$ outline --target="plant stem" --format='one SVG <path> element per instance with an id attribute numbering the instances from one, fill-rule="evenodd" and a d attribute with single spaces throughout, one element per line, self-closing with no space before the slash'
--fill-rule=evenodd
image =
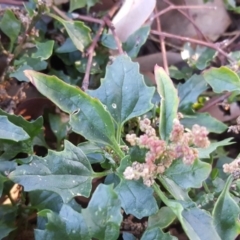
<path id="1" fill-rule="evenodd" d="M 89 83 L 90 73 L 93 59 L 94 51 L 97 45 L 97 43 L 102 33 L 105 26 L 109 24 L 109 18 L 113 16 L 119 5 L 119 3 L 116 3 L 103 18 L 100 23 L 100 26 L 94 38 L 92 43 L 88 49 L 87 51 L 88 59 L 85 74 L 82 85 L 82 90 L 85 91 L 88 89 Z M 88 19 L 89 20 L 90 20 L 89 16 Z M 86 21 L 86 18 L 85 19 Z M 110 26 L 109 27 L 110 29 Z"/>
<path id="2" fill-rule="evenodd" d="M 158 185 L 155 183 L 153 184 L 153 188 L 156 193 L 159 197 L 164 203 L 167 207 L 168 205 L 168 200 L 166 196 L 164 194 L 160 189 Z"/>
<path id="3" fill-rule="evenodd" d="M 16 205 L 16 204 L 10 193 L 10 191 L 7 195 L 13 207 L 14 206 Z"/>
<path id="4" fill-rule="evenodd" d="M 191 22 L 195 29 L 197 34 L 199 35 L 199 37 L 208 42 L 208 40 L 202 32 L 200 28 L 198 26 L 194 21 L 193 19 L 188 12 L 186 12 L 182 9 L 176 8 L 176 10 L 182 14 L 184 16 Z M 162 0 L 171 6 L 173 6 L 180 7 L 173 4 L 168 0 Z M 190 8 L 186 9 L 188 11 L 189 9 Z"/>
<path id="5" fill-rule="evenodd" d="M 68 17 L 65 13 L 65 12 L 62 11 L 57 7 L 53 5 L 51 7 L 55 13 L 57 13 L 59 16 L 68 21 L 72 21 L 72 19 Z"/>
<path id="6" fill-rule="evenodd" d="M 165 72 L 166 70 L 167 75 L 169 75 L 169 71 L 167 58 L 166 51 L 165 41 L 163 36 L 159 36 L 160 46 L 162 54 L 163 60 L 163 65 Z M 160 17 L 158 17 L 157 19 L 156 17 L 157 27 L 158 32 L 159 32 L 163 31 L 161 30 L 161 26 Z M 157 6 L 155 9 L 155 12 L 157 12 Z"/>
<path id="7" fill-rule="evenodd" d="M 157 13 L 153 16 L 153 19 L 158 17 L 168 12 L 169 11 L 177 9 L 176 10 L 192 9 L 210 9 L 215 10 L 218 8 L 214 6 L 205 6 L 199 5 L 201 6 L 196 5 L 194 6 L 190 5 L 186 6 L 172 5 L 170 5 L 170 6 L 164 9 Z"/>
<path id="8" fill-rule="evenodd" d="M 93 177 L 96 178 L 100 178 L 108 175 L 109 174 L 113 173 L 113 171 L 111 170 L 106 170 L 108 171 L 100 172 L 94 172 Z"/>
<path id="9" fill-rule="evenodd" d="M 21 42 L 20 42 L 18 47 L 15 49 L 13 58 L 11 60 L 12 63 L 13 59 L 16 59 L 22 51 L 24 45 L 26 41 L 29 36 L 29 35 L 36 24 L 41 17 L 43 11 L 42 7 L 39 6 L 39 11 L 38 9 L 37 15 L 36 15 L 33 17 L 31 22 L 29 26 L 23 35 L 22 38 Z"/>
<path id="10" fill-rule="evenodd" d="M 216 44 L 209 42 L 207 42 L 191 38 L 182 36 L 175 35 L 170 33 L 163 32 L 159 32 L 155 30 L 151 30 L 151 33 L 156 35 L 163 36 L 169 38 L 173 38 L 178 39 L 182 41 L 194 43 L 214 49 L 220 53 L 228 59 L 229 59 L 230 62 L 234 63 L 237 61 L 234 59 L 230 56 L 218 46 Z"/>
<path id="11" fill-rule="evenodd" d="M 124 158 L 125 155 L 121 149 L 120 148 L 118 143 L 117 145 L 114 149 L 116 153 L 120 158 L 120 159 Z"/>
<path id="12" fill-rule="evenodd" d="M 116 34 L 115 29 L 112 23 L 108 17 L 107 17 L 103 20 L 105 20 L 107 26 L 108 26 L 112 33 L 114 38 L 117 45 L 118 51 L 120 55 L 124 53 L 122 48 L 122 44 L 120 40 Z"/>
<path id="13" fill-rule="evenodd" d="M 24 4 L 24 1 L 10 0 L 0 0 L 1 5 L 2 4 L 15 5 L 19 5 L 20 6 Z"/>
<path id="14" fill-rule="evenodd" d="M 91 17 L 92 16 L 83 16 L 79 14 L 77 14 L 77 16 L 72 18 L 86 21 L 100 24 L 102 24 L 105 22 L 103 20 Z"/>
<path id="15" fill-rule="evenodd" d="M 91 70 L 93 57 L 95 48 L 100 37 L 102 33 L 105 26 L 105 22 L 103 21 L 100 26 L 90 46 L 87 50 L 88 60 L 87 64 L 84 78 L 82 84 L 82 90 L 85 91 L 88 89 L 89 84 L 90 72 Z"/>
<path id="16" fill-rule="evenodd" d="M 121 132 L 122 126 L 120 125 L 121 126 L 117 126 L 117 129 L 116 138 L 119 145 L 121 144 L 120 140 L 121 142 Z"/>
<path id="17" fill-rule="evenodd" d="M 211 192 L 208 187 L 205 181 L 203 181 L 203 187 L 206 193 L 211 193 Z"/>

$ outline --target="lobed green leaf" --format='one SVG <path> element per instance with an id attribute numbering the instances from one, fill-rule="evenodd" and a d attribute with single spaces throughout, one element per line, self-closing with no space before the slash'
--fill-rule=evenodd
<path id="1" fill-rule="evenodd" d="M 139 116 L 145 113 L 150 110 L 154 106 L 151 102 L 152 97 L 154 93 L 154 87 L 147 87 L 144 82 L 143 77 L 139 72 L 139 66 L 137 63 L 133 63 L 129 57 L 125 55 L 120 56 L 116 57 L 111 65 L 107 66 L 105 78 L 101 80 L 101 85 L 98 89 L 94 90 L 88 92 L 91 96 L 99 99 L 107 108 L 118 125 L 121 126 L 127 121 L 132 118 Z"/>
<path id="2" fill-rule="evenodd" d="M 35 239 L 38 240 L 42 240 L 44 239 L 49 240 L 53 239 L 64 240 L 90 240 L 89 232 L 87 226 L 85 222 L 85 220 L 82 215 L 74 210 L 69 206 L 65 204 L 64 204 L 61 209 L 59 213 L 59 215 L 53 212 L 49 211 L 43 211 L 38 214 L 41 216 L 47 217 L 48 221 L 46 225 L 46 229 L 45 230 L 35 229 Z"/>
<path id="3" fill-rule="evenodd" d="M 181 119 L 181 124 L 182 124 L 187 128 L 191 129 L 194 124 L 198 124 L 198 125 L 206 127 L 209 132 L 217 133 L 221 133 L 227 130 L 228 126 L 222 122 L 213 117 L 208 113 L 195 113 L 191 115 L 184 115 L 184 117 L 185 118 Z"/>
<path id="4" fill-rule="evenodd" d="M 121 205 L 124 210 L 127 214 L 131 214 L 140 219 L 144 217 L 149 216 L 157 212 L 158 208 L 155 198 L 153 196 L 153 190 L 145 185 L 139 181 L 131 181 L 123 179 L 122 179 L 120 183 L 115 189 L 121 201 Z"/>
<path id="5" fill-rule="evenodd" d="M 120 227 L 122 220 L 121 208 L 121 204 L 117 194 L 113 189 L 113 185 L 106 185 L 100 184 L 94 192 L 90 201 L 87 208 L 82 210 L 82 213 L 87 223 L 91 237 L 96 239 L 103 240 L 107 239 L 110 240 L 114 240 L 119 237 Z"/>
<path id="6" fill-rule="evenodd" d="M 211 143 L 209 147 L 202 149 L 204 148 L 198 149 L 199 155 L 200 160 L 201 158 L 210 158 L 210 154 L 215 151 L 218 147 L 222 146 L 226 146 L 235 143 L 230 141 L 234 138 L 228 138 L 226 139 L 225 139 L 221 141 Z"/>
<path id="7" fill-rule="evenodd" d="M 193 188 L 199 188 L 202 186 L 202 182 L 207 179 L 211 171 L 211 165 L 209 164 L 196 159 L 193 164 L 189 165 L 185 164 L 180 160 L 178 160 L 174 161 L 170 167 L 165 171 L 165 176 L 170 179 L 174 181 L 176 184 L 184 189 Z"/>
<path id="8" fill-rule="evenodd" d="M 57 152 L 49 150 L 47 157 L 42 158 L 35 156 L 30 157 L 30 164 L 24 164 L 17 167 L 14 171 L 10 173 L 9 178 L 16 183 L 18 183 L 24 186 L 25 191 L 44 190 L 51 191 L 59 194 L 62 198 L 64 202 L 69 202 L 73 197 L 78 196 L 82 196 L 89 197 L 91 191 L 91 187 L 92 179 L 94 174 L 92 170 L 91 166 L 88 160 L 81 150 L 73 145 L 69 142 L 65 140 L 65 149 L 61 152 Z"/>

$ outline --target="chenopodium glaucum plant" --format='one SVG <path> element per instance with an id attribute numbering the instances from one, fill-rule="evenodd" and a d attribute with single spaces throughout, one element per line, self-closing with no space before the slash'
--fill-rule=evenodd
<path id="1" fill-rule="evenodd" d="M 32 155 L 28 160 L 9 174 L 9 179 L 24 186 L 24 191 L 44 190 L 56 193 L 61 196 L 63 204 L 57 220 L 61 222 L 61 234 L 68 236 L 72 234 L 79 239 L 117 239 L 119 235 L 122 219 L 121 209 L 139 219 L 148 217 L 148 225 L 141 239 L 177 239 L 162 230 L 169 226 L 177 217 L 189 239 L 195 240 L 200 239 L 234 239 L 239 232 L 236 214 L 240 210 L 234 203 L 229 193 L 230 179 L 227 184 L 214 207 L 213 216 L 198 205 L 189 197 L 188 192 L 190 188 L 200 188 L 211 172 L 211 165 L 198 159 L 198 150 L 209 146 L 208 152 L 213 151 L 207 136 L 208 132 L 206 128 L 194 124 L 191 129 L 186 129 L 180 124 L 178 110 L 179 98 L 176 90 L 171 80 L 161 67 L 155 66 L 155 74 L 158 93 L 161 99 L 158 129 L 153 128 L 149 119 L 144 117 L 139 122 L 142 135 L 138 136 L 133 133 L 126 134 L 126 140 L 131 146 L 127 153 L 122 137 L 124 124 L 132 118 L 143 116 L 153 108 L 152 100 L 155 88 L 146 86 L 137 63 L 133 63 L 127 55 L 116 56 L 106 70 L 106 75 L 98 89 L 85 92 L 78 88 L 65 83 L 56 77 L 47 75 L 30 70 L 25 70 L 25 75 L 41 93 L 47 97 L 61 109 L 69 114 L 69 124 L 74 132 L 81 134 L 88 141 L 83 145 L 76 146 L 65 140 L 65 149 L 61 152 L 50 151 L 46 157 L 42 158 Z M 94 192 L 87 208 L 77 212 L 66 204 L 77 196 L 89 197 L 91 192 L 91 182 L 94 178 L 106 176 L 105 184 L 100 184 Z M 35 230 L 35 238 L 40 239 L 58 237 L 56 229 L 52 227 L 52 212 L 44 215 L 49 220 L 45 230 Z M 91 167 L 91 153 L 95 153 L 96 149 L 109 159 L 101 158 L 98 163 L 109 163 L 104 164 L 106 171 L 100 172 L 94 172 Z M 79 228 L 71 222 L 66 222 L 66 208 L 73 219 L 79 219 Z M 136 154 L 136 149 L 145 150 L 143 160 L 140 154 Z M 157 203 L 155 195 L 164 203 L 164 207 Z M 225 204 L 225 200 L 231 203 L 225 208 L 220 208 Z M 229 210 L 232 218 L 229 225 Z M 107 148 L 109 154 L 104 154 Z"/>
<path id="2" fill-rule="evenodd" d="M 194 124 L 191 131 L 184 132 L 184 127 L 178 119 L 174 119 L 172 132 L 170 134 L 170 143 L 160 139 L 156 134 L 155 129 L 151 126 L 151 122 L 148 118 L 144 118 L 144 119 L 140 121 L 140 130 L 145 133 L 139 137 L 136 136 L 136 134 L 126 134 L 126 140 L 133 146 L 138 146 L 142 148 L 148 149 L 145 159 L 145 163 L 133 162 L 132 167 L 127 167 L 123 174 L 126 179 L 133 179 L 138 180 L 141 176 L 143 179 L 143 183 L 150 187 L 154 182 L 154 180 L 158 175 L 162 175 L 166 169 L 170 167 L 173 161 L 177 159 L 182 159 L 185 164 L 193 164 L 194 160 L 198 158 L 198 149 L 193 147 L 205 148 L 209 146 L 210 142 L 207 136 L 208 134 L 207 128 Z"/>

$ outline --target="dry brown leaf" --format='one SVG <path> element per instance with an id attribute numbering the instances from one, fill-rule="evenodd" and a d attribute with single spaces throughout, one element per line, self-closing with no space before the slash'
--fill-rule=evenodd
<path id="1" fill-rule="evenodd" d="M 217 38 L 222 35 L 231 23 L 231 20 L 225 8 L 222 0 L 218 0 L 210 1 L 206 4 L 204 4 L 203 0 L 171 0 L 172 3 L 178 5 L 187 5 L 212 6 L 216 6 L 217 8 L 216 10 L 212 9 L 189 9 L 188 11 L 191 17 L 202 32 L 206 37 L 213 41 L 217 40 Z M 177 10 L 173 10 L 168 12 L 160 17 L 161 21 L 162 29 L 163 31 L 178 35 L 187 36 L 187 37 L 196 38 L 198 34 L 197 34 L 196 30 L 191 22 Z M 162 1 L 158 1 L 157 6 L 159 11 L 170 6 Z M 167 41 L 175 42 L 173 43 L 177 44 L 182 44 L 182 42 L 178 40 L 168 39 Z M 154 28 L 156 29 L 156 24 L 154 24 Z"/>
<path id="2" fill-rule="evenodd" d="M 136 58 L 134 61 L 139 63 L 141 72 L 151 72 L 156 64 L 160 66 L 163 66 L 163 58 L 162 53 L 156 53 L 154 54 L 147 55 L 140 57 Z M 173 65 L 182 61 L 181 55 L 178 53 L 171 52 L 167 52 L 167 56 L 168 62 L 169 65 Z"/>

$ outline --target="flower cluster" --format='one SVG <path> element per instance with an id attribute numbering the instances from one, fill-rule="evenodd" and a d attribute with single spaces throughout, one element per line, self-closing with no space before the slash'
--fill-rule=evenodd
<path id="1" fill-rule="evenodd" d="M 203 148 L 208 147 L 210 143 L 207 136 L 208 132 L 206 128 L 195 124 L 191 130 L 185 131 L 183 126 L 178 119 L 175 119 L 173 123 L 173 127 L 172 131 L 170 135 L 170 143 L 168 143 L 163 140 L 159 139 L 154 128 L 151 126 L 151 122 L 148 118 L 144 118 L 139 122 L 140 130 L 145 133 L 139 137 L 136 136 L 136 134 L 127 134 L 125 140 L 129 142 L 131 146 L 137 146 L 148 150 L 145 157 L 145 163 L 141 163 L 135 162 L 130 166 L 125 169 L 124 175 L 126 179 L 136 179 L 142 178 L 144 182 L 147 186 L 151 186 L 154 182 L 154 178 L 159 174 L 164 174 L 165 169 L 169 168 L 172 163 L 175 159 L 182 159 L 185 164 L 192 164 L 198 156 L 198 152 L 196 147 Z"/>
<path id="2" fill-rule="evenodd" d="M 235 179 L 239 179 L 240 177 L 240 159 L 239 157 L 233 161 L 232 162 L 228 164 L 224 164 L 223 167 L 223 171 L 226 173 L 230 173 Z M 234 132 L 235 134 L 239 134 L 240 132 L 240 115 L 236 120 L 236 125 L 231 126 L 228 128 L 228 132 Z"/>
<path id="3" fill-rule="evenodd" d="M 225 173 L 229 173 L 233 175 L 234 178 L 238 179 L 240 176 L 240 158 L 238 158 L 236 159 L 230 163 L 228 164 L 224 164 L 223 166 L 223 170 Z"/>

